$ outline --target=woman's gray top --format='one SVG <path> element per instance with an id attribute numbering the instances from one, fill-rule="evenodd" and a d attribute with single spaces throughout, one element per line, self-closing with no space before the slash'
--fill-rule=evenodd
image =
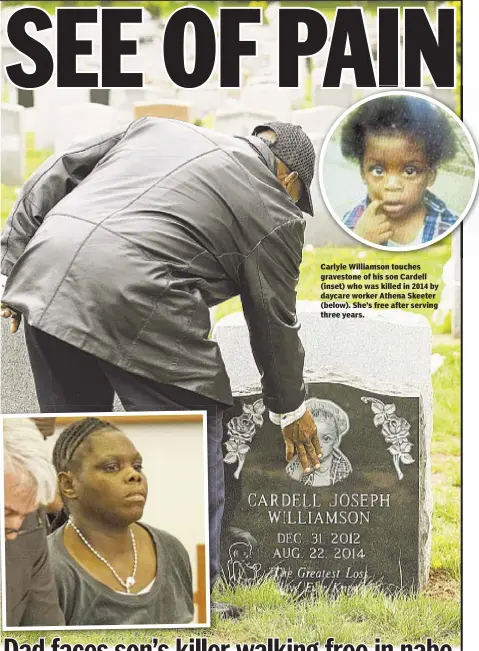
<path id="1" fill-rule="evenodd" d="M 157 576 L 149 593 L 135 595 L 118 593 L 90 576 L 73 558 L 67 550 L 63 542 L 64 526 L 57 530 L 48 537 L 50 557 L 54 572 L 59 596 L 60 605 L 65 615 L 66 625 L 124 625 L 149 624 L 156 625 L 169 624 L 176 625 L 191 622 L 194 614 L 192 591 L 192 575 L 188 553 L 180 541 L 170 534 L 147 525 L 141 524 L 150 534 L 155 544 L 157 556 Z"/>

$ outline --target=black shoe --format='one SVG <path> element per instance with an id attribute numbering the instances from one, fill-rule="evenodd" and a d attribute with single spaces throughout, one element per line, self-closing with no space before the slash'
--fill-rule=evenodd
<path id="1" fill-rule="evenodd" d="M 244 614 L 244 609 L 240 607 L 230 604 L 223 602 L 211 602 L 211 611 L 217 615 L 221 619 L 238 619 Z"/>

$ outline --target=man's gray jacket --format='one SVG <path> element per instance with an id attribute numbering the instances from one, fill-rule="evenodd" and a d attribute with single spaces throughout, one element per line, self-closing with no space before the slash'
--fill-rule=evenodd
<path id="1" fill-rule="evenodd" d="M 230 405 L 232 401 L 230 385 L 217 343 L 208 337 L 210 329 L 209 307 L 240 293 L 254 356 L 261 373 L 265 405 L 277 414 L 295 410 L 304 401 L 303 364 L 304 353 L 298 334 L 295 288 L 298 280 L 304 234 L 304 218 L 275 177 L 275 159 L 266 144 L 254 137 L 250 142 L 173 120 L 143 118 L 118 131 L 71 148 L 62 155 L 48 159 L 25 184 L 2 235 L 2 273 L 9 275 L 3 301 L 23 314 L 30 325 L 128 371 L 190 390 Z"/>

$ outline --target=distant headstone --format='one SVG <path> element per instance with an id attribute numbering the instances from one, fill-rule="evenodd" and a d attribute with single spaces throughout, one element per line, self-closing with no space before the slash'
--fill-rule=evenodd
<path id="1" fill-rule="evenodd" d="M 81 142 L 91 137 L 97 136 L 110 131 L 116 126 L 120 126 L 122 122 L 118 113 L 114 108 L 100 104 L 91 103 L 77 105 L 58 107 L 55 114 L 56 121 L 55 130 L 54 148 L 55 152 L 60 152 L 75 142 Z M 72 131 L 72 124 L 76 126 Z"/>
<path id="2" fill-rule="evenodd" d="M 23 69 L 26 69 L 32 62 L 30 58 L 12 46 L 10 42 L 7 40 L 6 33 L 2 31 L 2 36 L 0 44 L 1 52 L 1 62 L 2 60 L 1 73 L 2 78 L 4 81 L 8 80 L 5 69 L 6 67 L 18 63 L 22 64 Z M 2 27 L 5 28 L 8 20 L 7 16 L 4 16 L 2 11 L 1 20 Z M 12 83 L 12 88 L 16 88 Z"/>
<path id="3" fill-rule="evenodd" d="M 258 111 L 251 111 L 240 106 L 223 111 L 217 111 L 215 118 L 215 130 L 229 135 L 240 136 L 247 136 L 251 135 L 253 129 L 260 124 L 266 122 L 274 121 L 278 118 L 275 114 Z"/>
<path id="4" fill-rule="evenodd" d="M 19 105 L 25 108 L 30 108 L 34 106 L 34 91 L 31 89 L 26 89 L 18 88 L 17 93 L 17 101 Z"/>
<path id="5" fill-rule="evenodd" d="M 325 135 L 344 111 L 341 106 L 329 106 L 323 105 L 306 109 L 294 110 L 292 113 L 292 123 L 301 125 L 308 134 L 313 133 Z"/>
<path id="6" fill-rule="evenodd" d="M 35 90 L 35 106 L 30 110 L 31 114 L 29 118 L 30 125 L 34 132 L 35 146 L 36 149 L 53 149 L 55 146 L 55 140 L 59 123 L 56 117 L 57 110 L 64 107 L 89 103 L 90 97 L 90 90 L 85 88 L 56 88 L 53 82 L 49 82 L 48 84 Z M 73 133 L 72 124 L 75 124 L 75 128 L 80 125 L 73 123 L 69 125 L 71 133 Z"/>
<path id="7" fill-rule="evenodd" d="M 250 78 L 241 92 L 241 103 L 249 110 L 258 110 L 276 114 L 279 120 L 286 121 L 291 121 L 292 103 L 292 94 L 290 89 L 286 88 L 280 88 L 276 82 L 272 83 L 271 79 L 267 77 L 263 79 L 259 78 Z"/>
<path id="8" fill-rule="evenodd" d="M 90 102 L 108 106 L 110 103 L 110 89 L 99 88 L 90 89 Z"/>
<path id="9" fill-rule="evenodd" d="M 354 103 L 355 99 L 356 85 L 354 75 L 348 70 L 344 71 L 342 75 L 340 88 L 323 88 L 325 67 L 321 68 L 316 68 L 313 72 L 313 101 L 316 106 L 320 106 L 331 105 L 341 107 L 344 109 L 349 107 Z"/>
<path id="10" fill-rule="evenodd" d="M 311 193 L 313 204 L 314 216 L 305 215 L 306 224 L 305 235 L 305 245 L 310 245 L 316 247 L 328 246 L 345 247 L 358 247 L 362 246 L 359 240 L 355 238 L 346 230 L 340 227 L 329 211 L 322 197 L 318 180 L 314 178 L 311 187 Z"/>
<path id="11" fill-rule="evenodd" d="M 310 190 L 313 203 L 314 216 L 305 215 L 306 226 L 305 233 L 305 245 L 310 245 L 316 247 L 328 246 L 349 247 L 358 247 L 362 246 L 360 242 L 351 235 L 349 231 L 342 228 L 339 225 L 331 214 L 323 199 L 320 187 L 319 176 L 319 158 L 325 134 L 308 132 L 316 151 L 316 168 Z M 338 171 L 340 176 L 344 173 L 339 166 Z"/>
<path id="12" fill-rule="evenodd" d="M 136 119 L 147 116 L 152 117 L 168 118 L 180 120 L 186 122 L 193 122 L 193 113 L 191 105 L 180 101 L 170 100 L 160 103 L 136 103 L 134 106 L 134 118 Z"/>
<path id="13" fill-rule="evenodd" d="M 208 86 L 195 89 L 178 89 L 177 99 L 191 105 L 192 107 L 195 119 L 202 119 L 207 115 L 223 108 L 228 100 L 228 90 L 213 86 Z"/>
<path id="14" fill-rule="evenodd" d="M 19 88 L 12 83 L 5 72 L 5 67 L 20 62 L 24 70 L 31 73 L 35 67 L 31 65 L 31 61 L 8 43 L 2 42 L 1 47 L 1 54 L 2 66 L 1 71 L 2 93 L 2 102 L 19 105 L 25 108 L 31 108 L 35 102 L 35 93 L 33 89 L 25 89 Z"/>
<path id="15" fill-rule="evenodd" d="M 166 70 L 163 57 L 158 55 L 162 50 L 163 38 L 159 29 L 157 29 L 153 39 L 139 44 L 138 49 L 138 53 L 135 57 L 131 57 L 131 61 L 135 63 L 135 68 L 131 71 L 144 71 L 144 85 L 161 85 L 168 82 L 170 87 L 175 90 Z"/>
<path id="16" fill-rule="evenodd" d="M 308 391 L 308 404 L 316 423 L 323 453 L 320 469 L 304 476 L 297 458 L 286 464 L 281 430 L 270 422 L 261 397 L 259 378 L 252 356 L 247 328 L 242 315 L 230 315 L 215 325 L 214 338 L 218 341 L 232 385 L 236 405 L 225 413 L 223 438 L 226 484 L 222 566 L 226 580 L 232 584 L 250 584 L 268 575 L 286 587 L 293 587 L 305 594 L 319 584 L 329 590 L 375 582 L 387 590 L 423 588 L 427 580 L 430 558 L 431 512 L 429 448 L 432 429 L 432 400 L 430 374 L 431 332 L 426 318 L 406 313 L 364 311 L 362 317 L 350 317 L 322 318 L 320 304 L 298 304 L 305 358 L 305 379 Z"/>
<path id="17" fill-rule="evenodd" d="M 22 106 L 3 104 L 1 106 L 1 183 L 10 186 L 19 186 L 23 184 L 25 179 L 25 135 L 24 114 L 25 110 Z"/>
<path id="18" fill-rule="evenodd" d="M 174 97 L 174 92 L 170 84 L 165 83 L 158 86 L 146 86 L 139 88 L 111 89 L 110 94 L 110 105 L 116 109 L 121 113 L 122 119 L 125 123 L 135 119 L 135 104 L 151 104 L 169 101 Z"/>

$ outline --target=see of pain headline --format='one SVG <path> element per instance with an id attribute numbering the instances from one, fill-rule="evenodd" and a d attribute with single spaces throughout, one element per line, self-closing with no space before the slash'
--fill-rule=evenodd
<path id="1" fill-rule="evenodd" d="M 285 88 L 298 88 L 298 68 L 300 60 L 328 49 L 322 86 L 326 88 L 340 88 L 343 69 L 353 69 L 357 88 L 368 88 L 380 86 L 398 87 L 401 79 L 406 88 L 421 88 L 426 67 L 436 88 L 454 88 L 456 77 L 456 9 L 452 7 L 438 7 L 434 26 L 424 8 L 406 7 L 401 14 L 399 7 L 379 7 L 377 11 L 377 64 L 374 63 L 362 7 L 337 8 L 334 19 L 330 23 L 320 11 L 310 7 L 282 7 L 278 9 L 277 40 L 278 86 Z M 86 7 L 56 8 L 56 45 L 54 54 L 30 32 L 54 29 L 52 19 L 42 8 L 29 6 L 18 8 L 9 18 L 6 27 L 7 35 L 13 47 L 31 59 L 34 65 L 33 71 L 25 70 L 20 62 L 5 66 L 6 75 L 16 87 L 28 89 L 38 88 L 48 83 L 56 72 L 57 88 L 139 88 L 144 86 L 143 72 L 126 72 L 122 70 L 122 57 L 137 55 L 137 39 L 122 39 L 122 25 L 143 23 L 144 9 L 137 7 L 90 8 Z M 219 8 L 218 34 L 209 15 L 202 9 L 191 5 L 174 10 L 166 23 L 161 43 L 158 47 L 158 57 L 163 57 L 167 73 L 174 84 L 182 88 L 197 88 L 209 81 L 218 57 L 220 88 L 239 88 L 241 81 L 241 57 L 257 57 L 257 41 L 241 39 L 241 25 L 263 24 L 262 8 Z M 100 72 L 77 71 L 77 57 L 93 54 L 93 41 L 77 38 L 77 26 L 82 23 L 99 24 L 101 28 L 101 41 L 108 42 L 108 47 L 102 47 Z M 184 42 L 188 24 L 193 27 L 195 34 L 195 58 L 192 70 L 187 70 L 184 54 Z M 300 39 L 300 25 L 305 26 L 306 38 Z"/>

